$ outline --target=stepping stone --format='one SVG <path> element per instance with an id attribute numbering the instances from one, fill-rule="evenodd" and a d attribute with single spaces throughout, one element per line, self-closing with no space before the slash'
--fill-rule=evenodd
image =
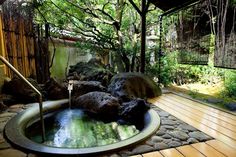
<path id="1" fill-rule="evenodd" d="M 158 136 L 153 136 L 151 139 L 153 143 L 156 143 L 164 141 L 163 140 L 163 138 Z"/>
<path id="2" fill-rule="evenodd" d="M 185 132 L 179 131 L 175 131 L 168 133 L 173 137 L 179 139 L 183 141 L 187 140 L 189 137 Z"/>
<path id="3" fill-rule="evenodd" d="M 157 136 L 161 136 L 165 134 L 167 130 L 166 129 L 161 127 L 157 132 L 156 134 Z"/>
<path id="4" fill-rule="evenodd" d="M 177 124 L 175 121 L 171 120 L 162 120 L 161 123 L 163 125 L 173 125 Z"/>
<path id="5" fill-rule="evenodd" d="M 212 139 L 211 137 L 203 133 L 198 131 L 193 131 L 195 132 L 191 132 L 190 131 L 189 136 L 196 139 L 201 142 L 204 141 L 206 141 Z"/>
<path id="6" fill-rule="evenodd" d="M 131 152 L 134 154 L 141 154 L 147 152 L 155 150 L 154 149 L 154 148 L 148 145 L 141 145 L 137 147 Z"/>
<path id="7" fill-rule="evenodd" d="M 172 137 L 168 134 L 166 134 L 162 136 L 162 138 L 167 139 L 171 139 Z"/>
<path id="8" fill-rule="evenodd" d="M 170 114 L 164 111 L 162 111 L 158 113 L 160 117 L 168 117 L 169 115 Z"/>
<path id="9" fill-rule="evenodd" d="M 190 138 L 186 141 L 190 144 L 197 143 L 199 142 L 197 139 L 193 138 Z"/>
<path id="10" fill-rule="evenodd" d="M 180 128 L 184 130 L 192 131 L 196 131 L 197 129 L 189 125 L 185 124 L 181 124 L 180 126 L 179 124 L 179 128 Z"/>
<path id="11" fill-rule="evenodd" d="M 170 141 L 172 142 L 168 143 L 168 146 L 171 147 L 176 147 L 181 146 L 181 143 L 176 141 Z"/>
<path id="12" fill-rule="evenodd" d="M 174 130 L 176 128 L 174 126 L 168 125 L 163 125 L 162 127 L 167 129 L 168 130 Z"/>
<path id="13" fill-rule="evenodd" d="M 154 146 L 155 150 L 160 150 L 169 148 L 169 147 L 166 143 L 160 142 L 161 143 L 156 143 Z"/>

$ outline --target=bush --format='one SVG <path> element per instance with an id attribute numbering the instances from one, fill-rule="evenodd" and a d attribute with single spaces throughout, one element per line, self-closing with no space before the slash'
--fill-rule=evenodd
<path id="1" fill-rule="evenodd" d="M 225 89 L 224 93 L 228 96 L 231 97 L 235 97 L 236 99 L 236 71 L 230 70 L 226 70 L 225 72 L 224 83 Z"/>
<path id="2" fill-rule="evenodd" d="M 173 51 L 175 52 L 167 53 L 162 59 L 162 63 L 161 72 L 160 74 L 161 82 L 164 86 L 168 86 L 169 84 L 174 83 L 178 85 L 186 84 L 189 83 L 200 82 L 204 84 L 208 84 L 209 83 L 214 84 L 218 82 L 223 78 L 224 74 L 224 70 L 211 66 L 193 65 L 188 65 L 178 64 L 177 61 L 177 51 Z M 156 64 L 147 66 L 147 74 L 154 78 L 154 81 L 159 75 L 159 67 L 157 62 Z"/>

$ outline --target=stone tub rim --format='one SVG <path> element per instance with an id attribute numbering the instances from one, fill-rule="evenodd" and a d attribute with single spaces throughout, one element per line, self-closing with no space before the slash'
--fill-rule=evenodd
<path id="1" fill-rule="evenodd" d="M 92 154 L 105 153 L 122 149 L 139 143 L 143 141 L 155 133 L 159 129 L 160 125 L 160 118 L 156 111 L 149 109 L 145 116 L 145 122 L 144 129 L 134 136 L 125 140 L 115 143 L 107 145 L 94 147 L 84 148 L 63 148 L 53 147 L 34 142 L 26 137 L 24 132 L 26 127 L 31 123 L 33 119 L 39 118 L 39 108 L 37 103 L 33 103 L 31 107 L 20 113 L 15 116 L 6 123 L 4 130 L 4 136 L 6 137 L 7 141 L 16 146 L 22 149 L 27 150 L 33 152 L 49 154 L 68 155 L 87 155 Z M 64 100 L 50 101 L 44 102 L 43 105 L 44 115 L 48 113 L 52 112 L 61 108 L 66 108 L 68 105 L 68 99 L 62 99 Z"/>

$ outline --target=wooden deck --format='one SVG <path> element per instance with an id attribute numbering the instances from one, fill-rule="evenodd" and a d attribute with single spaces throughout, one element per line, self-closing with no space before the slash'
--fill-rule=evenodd
<path id="1" fill-rule="evenodd" d="M 236 116 L 208 106 L 202 104 L 179 96 L 171 93 L 167 94 L 164 94 L 160 97 L 148 100 L 152 103 L 162 109 L 168 112 L 174 116 L 189 124 L 216 139 L 212 140 L 195 144 L 187 145 L 175 148 L 168 149 L 157 152 L 153 152 L 134 156 L 135 157 L 206 157 L 236 157 Z"/>

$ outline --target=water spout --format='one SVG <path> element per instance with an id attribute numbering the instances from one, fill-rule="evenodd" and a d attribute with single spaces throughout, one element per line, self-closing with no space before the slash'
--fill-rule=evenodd
<path id="1" fill-rule="evenodd" d="M 69 80 L 68 86 L 69 96 L 69 109 L 71 109 L 71 93 L 73 89 L 73 80 Z"/>

